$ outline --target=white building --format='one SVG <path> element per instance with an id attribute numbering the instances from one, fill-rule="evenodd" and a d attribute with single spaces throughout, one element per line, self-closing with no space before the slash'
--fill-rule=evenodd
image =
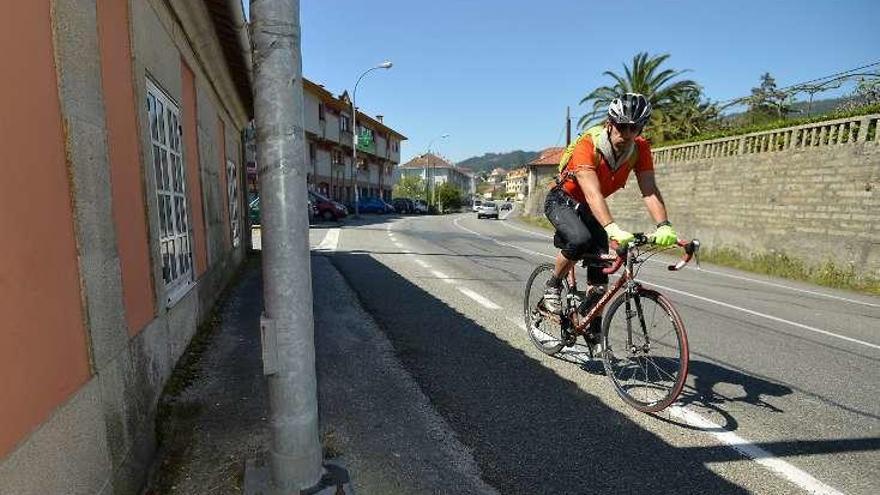
<path id="1" fill-rule="evenodd" d="M 449 182 L 456 186 L 465 197 L 471 197 L 475 192 L 475 184 L 473 171 L 463 167 L 459 167 L 431 153 L 427 153 L 416 157 L 397 168 L 395 183 L 400 177 L 419 176 L 430 190 L 444 183 Z"/>
<path id="2" fill-rule="evenodd" d="M 400 160 L 400 144 L 407 138 L 384 124 L 382 115 L 372 117 L 358 111 L 356 122 L 361 139 L 358 148 L 358 166 L 356 170 L 352 167 L 351 101 L 346 91 L 337 98 L 322 86 L 303 78 L 305 134 L 307 142 L 307 158 L 309 166 L 307 181 L 309 189 L 341 202 L 352 203 L 354 198 L 353 189 L 355 174 L 360 198 L 375 197 L 390 198 L 393 185 L 393 172 Z M 256 180 L 256 166 L 248 169 L 249 183 Z"/>

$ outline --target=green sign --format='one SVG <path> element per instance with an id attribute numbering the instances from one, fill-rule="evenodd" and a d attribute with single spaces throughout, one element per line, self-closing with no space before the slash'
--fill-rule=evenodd
<path id="1" fill-rule="evenodd" d="M 368 129 L 364 129 L 358 136 L 358 149 L 369 152 L 373 152 L 375 145 L 372 131 Z"/>

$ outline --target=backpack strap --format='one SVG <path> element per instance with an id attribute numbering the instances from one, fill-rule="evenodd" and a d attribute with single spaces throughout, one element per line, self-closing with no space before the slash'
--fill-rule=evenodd
<path id="1" fill-rule="evenodd" d="M 585 139 L 589 136 L 592 140 L 594 144 L 594 163 L 599 163 L 601 156 L 598 151 L 598 147 L 595 144 L 605 127 L 602 124 L 589 128 L 579 135 L 573 142 L 568 145 L 563 153 L 558 166 L 558 174 L 556 178 L 557 187 L 568 180 L 573 178 L 574 174 L 566 168 L 572 157 L 576 147 Z"/>

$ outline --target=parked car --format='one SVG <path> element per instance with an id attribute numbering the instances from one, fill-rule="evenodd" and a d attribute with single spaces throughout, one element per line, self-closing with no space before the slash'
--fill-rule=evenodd
<path id="1" fill-rule="evenodd" d="M 249 216 L 251 225 L 255 225 L 257 226 L 261 225 L 261 198 L 258 196 L 250 201 L 248 211 L 249 209 Z M 308 223 L 313 223 L 318 215 L 318 212 L 315 202 L 310 198 L 307 202 Z"/>
<path id="2" fill-rule="evenodd" d="M 385 205 L 385 213 L 396 213 L 397 211 L 393 204 L 381 198 L 376 198 Z"/>
<path id="3" fill-rule="evenodd" d="M 473 212 L 477 212 L 479 211 L 479 207 L 483 204 L 482 200 L 477 199 L 473 202 L 472 210 Z"/>
<path id="4" fill-rule="evenodd" d="M 348 212 L 345 206 L 322 195 L 313 191 L 309 191 L 309 199 L 314 203 L 317 214 L 320 218 L 330 221 L 330 220 L 337 221 L 347 216 Z"/>
<path id="5" fill-rule="evenodd" d="M 415 200 L 413 203 L 414 213 L 422 214 L 426 214 L 430 211 L 427 205 L 423 200 Z"/>
<path id="6" fill-rule="evenodd" d="M 477 210 L 477 219 L 486 218 L 492 218 L 499 219 L 499 212 L 498 205 L 494 202 L 489 201 L 481 203 Z"/>
<path id="7" fill-rule="evenodd" d="M 394 213 L 395 211 L 394 207 L 379 198 L 374 197 L 372 198 L 360 198 L 357 205 L 359 213 L 378 213 L 382 214 L 389 213 Z"/>
<path id="8" fill-rule="evenodd" d="M 402 198 L 394 198 L 391 203 L 397 212 L 406 214 L 415 213 L 415 206 L 413 200 L 406 198 L 400 197 Z"/>

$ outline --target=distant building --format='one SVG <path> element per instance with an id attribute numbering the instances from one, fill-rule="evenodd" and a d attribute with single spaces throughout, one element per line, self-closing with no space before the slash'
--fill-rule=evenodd
<path id="1" fill-rule="evenodd" d="M 494 169 L 488 174 L 487 178 L 487 182 L 497 186 L 503 184 L 505 180 L 507 174 L 507 170 L 499 167 Z"/>
<path id="2" fill-rule="evenodd" d="M 512 170 L 506 174 L 506 192 L 508 196 L 520 200 L 524 199 L 527 189 L 528 168 L 524 166 Z"/>
<path id="3" fill-rule="evenodd" d="M 457 166 L 440 157 L 430 153 L 427 153 L 416 157 L 398 167 L 396 181 L 403 177 L 418 176 L 426 183 L 426 187 L 431 191 L 436 187 L 444 183 L 448 182 L 456 186 L 464 196 L 469 197 L 475 193 L 475 185 L 473 171 L 467 168 Z"/>
<path id="4" fill-rule="evenodd" d="M 358 147 L 358 165 L 356 169 L 352 167 L 351 101 L 346 91 L 337 97 L 320 85 L 304 78 L 303 83 L 306 147 L 308 165 L 307 182 L 309 189 L 341 202 L 352 203 L 354 198 L 353 188 L 356 175 L 359 196 L 390 198 L 394 182 L 393 173 L 400 160 L 400 144 L 407 138 L 383 123 L 383 116 L 371 117 L 358 111 L 356 122 L 361 138 Z M 248 185 L 256 184 L 256 166 L 248 167 Z"/>
<path id="5" fill-rule="evenodd" d="M 543 203 L 546 196 L 548 186 L 558 172 L 558 165 L 565 148 L 561 147 L 552 147 L 542 150 L 537 158 L 527 164 L 528 174 L 525 211 L 531 215 L 537 215 L 543 213 Z"/>

